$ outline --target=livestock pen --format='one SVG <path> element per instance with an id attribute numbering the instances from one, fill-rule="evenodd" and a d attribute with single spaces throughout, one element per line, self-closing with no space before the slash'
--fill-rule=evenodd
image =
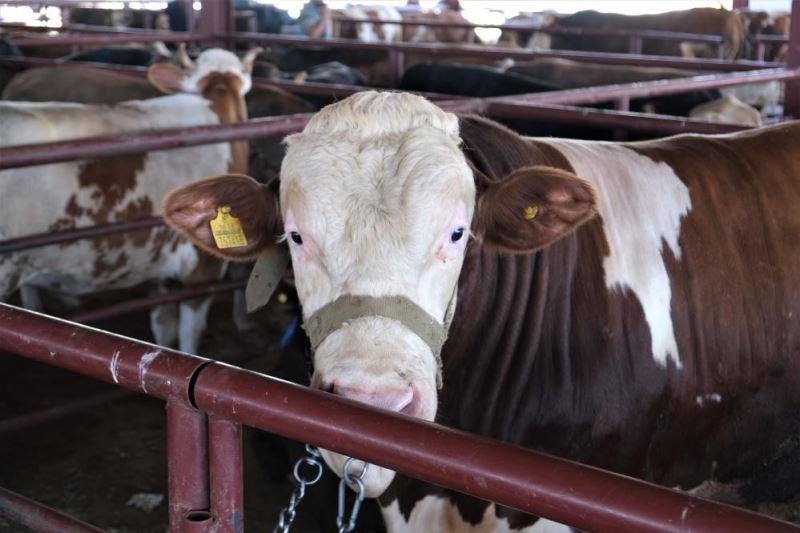
<path id="1" fill-rule="evenodd" d="M 135 342 L 6 306 L 2 308 L 0 344 L 4 350 L 161 398 L 167 402 L 170 526 L 172 531 L 242 531 L 242 486 L 241 424 L 279 433 L 402 471 L 434 483 L 586 529 L 670 530 L 682 518 L 685 526 L 702 530 L 749 528 L 760 530 L 793 530 L 789 525 L 565 462 L 354 405 L 322 393 L 309 391 L 209 360 Z M 796 62 L 783 68 L 778 65 L 635 57 L 616 57 L 550 52 L 551 57 L 616 62 L 641 61 L 700 69 L 747 71 L 689 79 L 485 99 L 442 99 L 438 104 L 448 111 L 589 124 L 662 133 L 694 132 L 717 133 L 736 131 L 742 127 L 626 112 L 626 102 L 636 96 L 675 93 L 702 87 L 733 85 L 772 80 L 794 81 L 800 76 Z M 0 149 L 0 169 L 268 136 L 279 136 L 300 130 L 309 118 L 304 116 L 257 119 L 235 125 L 130 134 L 114 138 L 98 138 Z M 2 513 L 37 530 L 92 530 L 5 491 L 0 497 Z M 0 253 L 81 238 L 152 227 L 161 223 L 154 218 L 0 242 Z M 166 302 L 241 287 L 244 282 L 235 279 L 140 302 L 125 302 L 109 310 L 86 311 L 72 318 L 88 321 Z M 421 53 L 507 57 L 515 53 L 478 47 L 444 47 L 433 45 L 393 44 L 367 46 L 394 54 L 395 73 L 402 68 L 404 53 Z M 293 38 L 223 33 L 191 35 L 193 42 L 265 42 L 281 44 L 310 44 L 361 48 L 365 43 L 297 40 Z M 93 44 L 156 40 L 157 36 L 121 35 L 109 40 L 107 36 L 22 39 L 16 44 L 32 47 L 54 44 Z M 278 85 L 301 94 L 347 95 L 365 87 L 320 87 L 284 82 Z M 616 100 L 618 111 L 592 110 L 571 106 Z M 470 449 L 486 450 L 482 460 L 471 464 L 458 452 Z M 8 59 L 8 63 L 51 64 L 52 60 Z M 142 76 L 142 68 L 105 67 Z M 216 19 L 205 27 L 229 28 L 230 23 Z M 518 58 L 542 57 L 534 52 L 518 51 Z M 787 83 L 787 113 L 793 100 Z M 202 17 L 226 12 L 210 9 Z M 276 85 L 273 81 L 263 80 L 255 84 Z M 567 479 L 567 488 L 556 482 Z"/>

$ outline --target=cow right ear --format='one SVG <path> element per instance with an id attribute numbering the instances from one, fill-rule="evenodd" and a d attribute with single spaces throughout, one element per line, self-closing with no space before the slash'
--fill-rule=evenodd
<path id="1" fill-rule="evenodd" d="M 571 233 L 597 214 L 598 204 L 597 193 L 590 183 L 569 172 L 552 167 L 534 166 L 517 169 L 501 180 L 490 184 L 483 190 L 479 198 L 473 223 L 475 235 L 499 252 L 514 253 L 530 253 L 546 246 Z"/>
<path id="2" fill-rule="evenodd" d="M 282 231 L 282 226 L 277 195 L 268 187 L 247 176 L 231 174 L 202 180 L 171 191 L 164 198 L 162 212 L 166 222 L 200 248 L 224 259 L 234 261 L 248 261 L 256 258 L 276 242 Z"/>
<path id="3" fill-rule="evenodd" d="M 184 72 L 178 67 L 171 63 L 162 62 L 150 65 L 147 72 L 147 78 L 151 85 L 152 85 L 162 92 L 169 94 L 183 92 Z"/>

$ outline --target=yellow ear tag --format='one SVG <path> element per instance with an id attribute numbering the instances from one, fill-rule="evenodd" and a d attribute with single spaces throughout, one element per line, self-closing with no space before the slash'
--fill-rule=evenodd
<path id="1" fill-rule="evenodd" d="M 217 247 L 221 249 L 241 247 L 247 246 L 247 240 L 241 225 L 239 219 L 230 214 L 230 206 L 217 207 L 217 215 L 214 219 L 210 221 L 211 230 Z"/>
<path id="2" fill-rule="evenodd" d="M 523 217 L 527 220 L 532 220 L 538 215 L 539 211 L 539 207 L 535 204 L 531 204 L 523 210 Z"/>

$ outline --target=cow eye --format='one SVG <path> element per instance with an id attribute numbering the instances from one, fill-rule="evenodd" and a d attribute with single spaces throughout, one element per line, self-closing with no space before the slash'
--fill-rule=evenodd
<path id="1" fill-rule="evenodd" d="M 456 228 L 451 235 L 451 242 L 455 242 L 459 241 L 462 237 L 464 233 L 464 228 Z"/>
<path id="2" fill-rule="evenodd" d="M 293 231 L 291 232 L 290 233 L 290 237 L 293 242 L 299 245 L 303 245 L 303 240 L 301 236 L 298 232 Z"/>

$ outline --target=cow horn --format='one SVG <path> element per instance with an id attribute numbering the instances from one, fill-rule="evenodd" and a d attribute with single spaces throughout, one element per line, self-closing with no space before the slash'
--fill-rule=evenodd
<path id="1" fill-rule="evenodd" d="M 257 56 L 264 50 L 260 47 L 256 47 L 247 51 L 247 52 L 241 60 L 246 70 L 251 70 L 252 64 Z"/>
<path id="2" fill-rule="evenodd" d="M 188 55 L 186 48 L 186 43 L 180 43 L 178 47 L 178 57 L 182 66 L 187 69 L 192 69 L 195 67 L 194 63 Z"/>

